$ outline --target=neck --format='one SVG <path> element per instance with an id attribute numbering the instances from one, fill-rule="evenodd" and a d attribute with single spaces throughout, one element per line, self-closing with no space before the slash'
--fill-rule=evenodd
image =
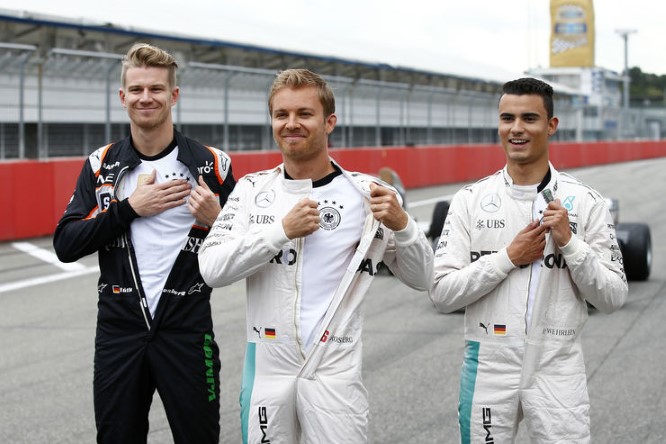
<path id="1" fill-rule="evenodd" d="M 543 180 L 549 169 L 549 165 L 547 161 L 538 165 L 534 165 L 508 164 L 507 170 L 515 185 L 531 185 L 538 184 Z"/>
<path id="2" fill-rule="evenodd" d="M 147 129 L 142 128 L 131 125 L 131 129 L 132 141 L 135 148 L 142 154 L 149 157 L 155 156 L 161 152 L 170 144 L 174 137 L 174 131 L 172 126 L 170 124 L 166 129 L 162 126 L 157 128 Z"/>
<path id="3" fill-rule="evenodd" d="M 287 173 L 292 179 L 310 179 L 314 181 L 324 178 L 335 170 L 328 158 L 323 161 L 311 162 L 294 162 L 287 159 L 284 160 L 284 166 Z"/>

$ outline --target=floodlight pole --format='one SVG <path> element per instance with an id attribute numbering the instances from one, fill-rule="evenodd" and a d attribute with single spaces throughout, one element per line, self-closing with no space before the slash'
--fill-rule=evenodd
<path id="1" fill-rule="evenodd" d="M 616 29 L 616 33 L 617 33 L 623 38 L 624 44 L 624 63 L 623 80 L 624 84 L 623 91 L 623 122 L 622 129 L 626 131 L 625 125 L 624 124 L 628 118 L 629 102 L 629 96 L 630 80 L 628 62 L 628 39 L 629 35 L 638 32 L 634 29 Z"/>

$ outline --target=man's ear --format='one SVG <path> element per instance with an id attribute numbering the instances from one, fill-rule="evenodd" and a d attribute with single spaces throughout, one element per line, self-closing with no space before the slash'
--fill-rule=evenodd
<path id="1" fill-rule="evenodd" d="M 172 101 L 171 105 L 173 106 L 177 103 L 179 96 L 179 87 L 175 87 L 171 92 L 171 97 Z"/>
<path id="2" fill-rule="evenodd" d="M 549 121 L 548 126 L 548 133 L 547 131 L 548 136 L 552 136 L 557 130 L 558 125 L 560 120 L 556 117 L 552 117 Z"/>
<path id="3" fill-rule="evenodd" d="M 326 122 L 326 135 L 330 135 L 334 128 L 337 122 L 337 116 L 334 114 L 332 114 L 327 117 L 325 124 Z"/>
<path id="4" fill-rule="evenodd" d="M 126 107 L 125 93 L 124 92 L 123 88 L 119 88 L 119 98 L 122 106 L 125 107 Z"/>

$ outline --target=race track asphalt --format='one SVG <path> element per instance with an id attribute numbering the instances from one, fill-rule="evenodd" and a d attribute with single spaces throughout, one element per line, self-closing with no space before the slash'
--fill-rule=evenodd
<path id="1" fill-rule="evenodd" d="M 88 257 L 68 269 L 52 260 L 51 237 L 0 243 L 0 443 L 91 443 L 96 440 L 92 401 L 92 364 L 96 303 L 96 257 Z M 622 309 L 608 316 L 593 310 L 582 334 L 588 377 L 594 443 L 665 443 L 666 437 L 666 341 L 662 334 L 666 312 L 666 203 L 666 158 L 572 170 L 573 174 L 606 196 L 619 198 L 621 222 L 648 222 L 652 233 L 654 261 L 650 280 L 630 283 L 629 301 Z M 458 374 L 462 359 L 462 314 L 437 314 L 425 293 L 411 290 L 389 275 L 377 277 L 365 303 L 364 358 L 364 379 L 371 399 L 370 443 L 458 443 L 457 418 Z M 243 282 L 213 291 L 213 315 L 222 358 L 221 381 L 221 443 L 240 443 L 238 395 L 245 342 L 245 290 Z M 410 212 L 422 223 L 428 223 L 436 198 L 454 193 L 461 184 L 409 190 Z M 156 395 L 151 413 L 150 443 L 171 443 L 172 439 L 160 400 Z M 522 428 L 517 442 L 529 442 Z"/>

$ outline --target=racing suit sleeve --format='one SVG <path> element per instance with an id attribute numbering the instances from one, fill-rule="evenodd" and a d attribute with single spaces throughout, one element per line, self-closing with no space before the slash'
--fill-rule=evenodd
<path id="1" fill-rule="evenodd" d="M 506 248 L 484 255 L 472 262 L 470 254 L 471 249 L 470 216 L 464 196 L 465 191 L 458 191 L 452 200 L 449 212 L 445 222 L 435 254 L 434 263 L 434 279 L 429 295 L 435 306 L 440 312 L 449 313 L 464 307 L 476 301 L 490 292 L 505 279 L 515 266 L 509 259 Z"/>
<path id="2" fill-rule="evenodd" d="M 236 181 L 233 174 L 232 168 L 231 161 L 229 161 L 229 168 L 226 176 L 220 188 L 219 194 L 220 204 L 222 208 L 226 203 L 228 198 L 232 192 L 236 184 Z"/>
<path id="3" fill-rule="evenodd" d="M 198 257 L 201 275 L 208 286 L 213 287 L 220 287 L 225 286 L 251 275 L 261 267 L 270 261 L 289 240 L 284 232 L 281 221 L 264 227 L 264 229 L 253 232 L 249 232 L 251 202 L 253 201 L 254 189 L 250 180 L 242 178 L 238 182 L 206 238 L 199 252 Z"/>
<path id="4" fill-rule="evenodd" d="M 611 214 L 607 208 L 604 200 L 600 198 L 593 206 L 586 220 L 584 240 L 574 234 L 566 246 L 560 248 L 568 267 L 572 279 L 583 297 L 603 313 L 610 313 L 620 308 L 626 300 L 628 293 L 628 286 L 621 262 L 621 253 L 618 245 Z"/>
<path id="5" fill-rule="evenodd" d="M 77 181 L 75 190 L 55 230 L 53 242 L 56 254 L 61 262 L 73 262 L 97 251 L 104 246 L 110 243 L 128 229 L 132 221 L 140 216 L 132 208 L 127 199 L 120 201 L 104 197 L 101 187 L 97 188 L 97 178 L 89 160 L 86 160 Z M 98 204 L 98 195 L 102 196 Z"/>
<path id="6" fill-rule="evenodd" d="M 433 278 L 433 262 L 434 256 L 432 248 L 425 235 L 413 219 L 409 217 L 407 226 L 402 230 L 394 232 L 394 236 L 389 242 L 384 257 L 384 262 L 394 275 L 407 285 L 417 290 L 426 291 L 430 288 Z"/>
<path id="7" fill-rule="evenodd" d="M 207 147 L 217 159 L 215 170 L 215 174 L 207 175 L 203 175 L 204 179 L 211 190 L 219 196 L 219 202 L 221 207 L 224 207 L 229 196 L 233 190 L 236 184 L 236 180 L 233 174 L 233 167 L 231 159 L 225 152 L 217 148 Z M 196 170 L 192 168 L 193 177 L 197 177 Z"/>

